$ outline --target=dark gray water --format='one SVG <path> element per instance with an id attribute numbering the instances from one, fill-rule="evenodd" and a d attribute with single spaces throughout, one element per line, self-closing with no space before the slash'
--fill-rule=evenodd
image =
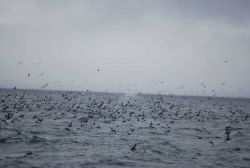
<path id="1" fill-rule="evenodd" d="M 140 95 L 108 94 L 100 93 L 55 92 L 11 90 L 0 90 L 0 167 L 98 167 L 222 167 L 249 167 L 250 163 L 250 99 L 205 98 Z M 229 140 L 226 134 L 226 126 L 229 137 Z"/>

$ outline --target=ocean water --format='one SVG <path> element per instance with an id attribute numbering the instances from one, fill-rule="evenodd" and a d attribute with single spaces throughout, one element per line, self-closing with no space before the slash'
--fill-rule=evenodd
<path id="1" fill-rule="evenodd" d="M 72 168 L 85 167 L 125 167 L 148 168 L 155 167 L 159 168 L 174 167 L 249 167 L 250 163 L 250 99 L 217 98 L 149 95 L 136 94 L 132 95 L 86 92 L 73 92 L 18 90 L 0 90 L 0 167 L 11 167 L 15 168 L 32 167 L 68 167 Z"/>

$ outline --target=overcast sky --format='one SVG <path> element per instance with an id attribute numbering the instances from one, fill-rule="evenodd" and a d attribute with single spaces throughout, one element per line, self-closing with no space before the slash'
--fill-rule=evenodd
<path id="1" fill-rule="evenodd" d="M 250 97 L 250 0 L 244 0 L 123 0 L 86 0 L 78 1 L 70 0 L 0 0 L 0 87 L 9 87 L 41 89 L 43 85 L 45 89 L 84 90 L 119 92 L 135 92 L 173 94 L 197 95 L 236 96 Z"/>

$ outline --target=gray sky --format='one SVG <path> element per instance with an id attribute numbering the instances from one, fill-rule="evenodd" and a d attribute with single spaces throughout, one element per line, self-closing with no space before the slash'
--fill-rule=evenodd
<path id="1" fill-rule="evenodd" d="M 171 94 L 233 96 L 239 96 L 250 97 L 250 0 L 176 0 L 169 1 L 163 0 L 94 0 L 79 1 L 55 0 L 0 0 L 0 87 L 11 87 L 40 89 L 48 83 L 47 89 L 83 90 L 125 92 L 139 92 Z"/>

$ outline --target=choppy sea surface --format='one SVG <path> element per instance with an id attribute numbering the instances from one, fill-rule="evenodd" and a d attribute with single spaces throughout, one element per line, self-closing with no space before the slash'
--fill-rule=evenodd
<path id="1" fill-rule="evenodd" d="M 0 167 L 26 168 L 31 167 L 67 167 L 71 168 L 86 167 L 105 167 L 110 168 L 114 167 L 147 168 L 155 167 L 159 168 L 178 167 L 250 167 L 250 99 L 217 98 L 149 95 L 133 94 L 135 95 L 83 92 L 36 91 L 28 90 L 2 90 L 0 92 Z"/>

